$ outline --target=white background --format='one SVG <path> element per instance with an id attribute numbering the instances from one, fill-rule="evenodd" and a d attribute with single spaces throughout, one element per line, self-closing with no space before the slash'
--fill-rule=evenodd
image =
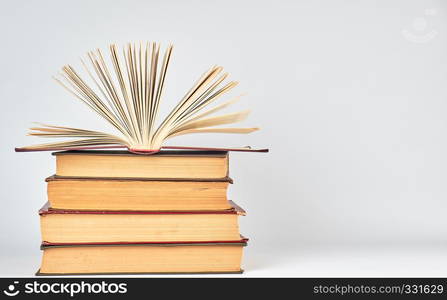
<path id="1" fill-rule="evenodd" d="M 244 261 L 245 276 L 447 276 L 447 93 L 447 4 L 441 1 L 140 1 L 3 1 L 0 8 L 1 58 L 0 83 L 1 165 L 0 276 L 32 276 L 40 264 L 38 208 L 46 201 L 44 178 L 54 173 L 54 158 L 48 153 L 14 153 L 13 147 L 39 143 L 40 139 L 24 136 L 34 121 L 91 129 L 110 130 L 98 117 L 54 82 L 51 77 L 66 63 L 80 68 L 79 57 L 98 46 L 106 51 L 108 44 L 145 41 L 173 42 L 175 47 L 166 85 L 163 106 L 166 111 L 174 105 L 203 71 L 215 64 L 222 65 L 240 85 L 233 94 L 247 92 L 247 97 L 233 109 L 252 108 L 253 114 L 243 125 L 260 126 L 263 130 L 246 136 L 216 135 L 185 136 L 169 142 L 174 145 L 270 147 L 270 154 L 231 154 L 231 174 L 235 182 L 230 191 L 230 197 L 247 210 L 249 214 L 241 220 L 241 231 L 251 239 Z"/>

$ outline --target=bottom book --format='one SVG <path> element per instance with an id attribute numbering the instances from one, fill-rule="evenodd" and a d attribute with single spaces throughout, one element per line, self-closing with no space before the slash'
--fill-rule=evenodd
<path id="1" fill-rule="evenodd" d="M 118 243 L 58 244 L 44 242 L 41 247 L 43 252 L 41 268 L 35 275 L 50 275 L 123 274 L 178 273 L 242 273 L 241 264 L 243 247 L 247 245 L 248 239 L 243 238 L 237 241 L 184 242 L 168 243 Z"/>

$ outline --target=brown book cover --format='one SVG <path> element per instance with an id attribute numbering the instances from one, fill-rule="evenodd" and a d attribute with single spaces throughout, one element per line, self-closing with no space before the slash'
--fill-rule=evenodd
<path id="1" fill-rule="evenodd" d="M 123 210 L 117 211 L 91 210 L 83 210 L 61 209 L 56 209 L 51 207 L 49 202 L 46 202 L 43 207 L 38 211 L 39 215 L 62 214 L 99 214 L 103 215 L 112 214 L 131 214 L 129 215 L 140 214 L 146 215 L 155 214 L 235 214 L 245 216 L 246 214 L 245 210 L 243 209 L 231 200 L 227 200 L 232 208 L 224 210 L 205 211 L 201 210 L 179 211 L 127 211 Z"/>
<path id="2" fill-rule="evenodd" d="M 97 243 L 99 242 L 91 243 L 54 243 L 43 241 L 41 244 L 40 249 L 43 250 L 50 248 L 61 247 L 74 247 L 81 246 L 85 247 L 106 246 L 163 246 L 167 247 L 180 246 L 203 245 L 224 245 L 230 246 L 234 245 L 241 246 L 247 246 L 249 239 L 241 235 L 240 240 L 228 241 L 201 241 L 199 242 L 195 241 L 173 242 L 134 242 L 104 243 L 105 242 Z"/>
<path id="3" fill-rule="evenodd" d="M 187 150 L 164 150 L 150 155 L 153 156 L 191 156 L 195 157 L 200 156 L 206 156 L 225 157 L 229 151 L 215 150 L 210 150 L 206 151 L 206 150 L 201 151 Z M 136 156 L 140 156 L 140 154 L 136 154 L 128 151 L 122 150 L 68 150 L 66 151 L 52 152 L 52 155 L 56 156 L 61 155 L 86 155 L 84 154 L 93 155 L 115 155 Z"/>
<path id="4" fill-rule="evenodd" d="M 214 272 L 210 271 L 200 272 L 107 272 L 85 273 L 43 273 L 39 270 L 35 274 L 35 276 L 80 276 L 84 275 L 89 276 L 99 276 L 116 275 L 120 275 L 124 276 L 129 275 L 185 275 L 192 274 L 190 275 L 211 274 L 241 274 L 245 272 L 242 268 L 238 271 L 230 271 Z"/>
<path id="5" fill-rule="evenodd" d="M 184 182 L 182 181 L 189 182 L 228 182 L 233 185 L 233 181 L 231 177 L 215 178 L 143 178 L 121 177 L 91 177 L 65 176 L 53 175 L 46 178 L 45 179 L 46 182 L 57 181 L 75 180 L 80 181 L 165 181 Z"/>
<path id="6" fill-rule="evenodd" d="M 270 150 L 266 148 L 256 149 L 245 147 L 247 148 L 231 148 L 209 147 L 198 147 L 176 146 L 162 146 L 160 149 L 162 150 L 138 150 L 130 149 L 125 146 L 80 146 L 78 147 L 65 147 L 61 148 L 57 147 L 53 147 L 34 149 L 29 148 L 25 147 L 15 147 L 15 152 L 27 152 L 50 151 L 79 151 L 94 150 L 117 149 L 126 149 L 129 151 L 123 151 L 140 155 L 153 155 L 162 151 L 170 150 L 191 151 L 219 151 L 246 152 L 257 152 L 266 153 Z"/>

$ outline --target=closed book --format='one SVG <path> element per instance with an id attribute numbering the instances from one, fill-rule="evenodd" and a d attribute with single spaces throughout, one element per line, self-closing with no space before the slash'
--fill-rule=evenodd
<path id="1" fill-rule="evenodd" d="M 150 155 L 140 155 L 131 153 L 127 151 L 103 151 L 85 150 L 83 151 L 66 151 L 53 153 L 56 157 L 56 175 L 60 176 L 81 177 L 88 177 L 155 178 L 182 178 L 186 179 L 197 178 L 217 179 L 228 177 L 228 167 L 229 161 L 228 152 L 224 151 L 163 151 Z"/>
<path id="2" fill-rule="evenodd" d="M 39 211 L 42 237 L 42 241 L 53 243 L 83 243 L 106 242 L 112 243 L 121 242 L 159 242 L 230 241 L 239 240 L 239 229 L 238 216 L 246 214 L 241 208 L 230 201 L 231 208 L 226 210 L 206 211 L 96 211 L 67 210 L 53 209 L 47 204 Z"/>
<path id="3" fill-rule="evenodd" d="M 222 210 L 231 208 L 227 199 L 227 189 L 232 180 L 228 177 L 217 179 L 212 179 L 144 178 L 101 178 L 71 177 L 54 175 L 46 179 L 48 185 L 47 189 L 48 199 L 52 208 L 83 210 L 166 210 L 170 211 L 179 210 Z"/>
<path id="4" fill-rule="evenodd" d="M 243 248 L 247 243 L 247 238 L 239 237 L 238 240 L 227 242 L 205 241 L 199 243 L 195 242 L 169 243 L 130 243 L 108 244 L 95 243 L 89 244 L 56 244 L 46 243 L 42 244 L 43 255 L 41 267 L 36 275 L 52 275 L 125 274 L 164 273 L 242 273 L 241 264 Z"/>

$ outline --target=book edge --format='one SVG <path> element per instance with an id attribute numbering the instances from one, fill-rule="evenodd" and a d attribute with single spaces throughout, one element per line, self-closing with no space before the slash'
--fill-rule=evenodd
<path id="1" fill-rule="evenodd" d="M 38 213 L 41 217 L 42 216 L 54 214 L 81 214 L 120 215 L 174 215 L 197 214 L 232 214 L 245 216 L 246 214 L 245 210 L 231 200 L 227 200 L 232 207 L 233 208 L 222 210 L 208 210 L 172 211 L 161 211 L 125 210 L 86 210 L 58 209 L 52 208 L 48 200 L 39 210 Z"/>
<path id="2" fill-rule="evenodd" d="M 46 178 L 45 177 L 45 182 L 56 181 L 63 181 L 67 180 L 78 181 L 161 181 L 166 182 L 164 181 L 175 182 L 227 182 L 233 185 L 233 179 L 227 176 L 222 178 L 156 178 L 134 177 L 92 177 L 70 176 L 62 176 L 54 174 Z"/>
<path id="3" fill-rule="evenodd" d="M 248 244 L 248 238 L 241 238 L 241 240 L 233 241 L 205 241 L 177 242 L 114 242 L 108 243 L 104 242 L 100 243 L 55 243 L 43 241 L 40 246 L 40 250 L 43 250 L 55 248 L 92 247 L 127 247 L 131 246 L 146 247 L 173 247 L 196 246 L 213 246 L 246 247 Z"/>
<path id="4" fill-rule="evenodd" d="M 185 275 L 192 274 L 190 275 L 211 274 L 241 274 L 245 272 L 242 268 L 238 271 L 222 271 L 214 272 L 210 271 L 198 272 L 114 272 L 92 273 L 43 273 L 39 270 L 35 274 L 35 276 L 76 276 L 83 275 L 87 276 L 102 275 Z"/>
<path id="5" fill-rule="evenodd" d="M 143 157 L 159 156 L 174 157 L 190 157 L 224 157 L 228 155 L 228 151 L 210 150 L 211 151 L 189 150 L 163 150 L 157 153 L 151 155 L 147 155 L 143 156 L 139 154 L 137 154 L 124 150 L 68 150 L 64 151 L 55 151 L 50 154 L 54 156 L 71 155 L 87 155 L 110 156 L 120 156 Z"/>

